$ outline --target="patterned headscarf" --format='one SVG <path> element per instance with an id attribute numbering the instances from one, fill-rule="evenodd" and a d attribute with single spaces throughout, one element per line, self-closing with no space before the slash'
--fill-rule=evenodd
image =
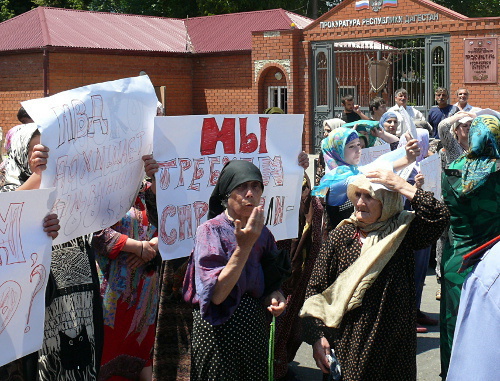
<path id="1" fill-rule="evenodd" d="M 466 194 L 473 191 L 482 185 L 487 179 L 490 173 L 494 172 L 496 167 L 496 160 L 500 158 L 500 121 L 497 117 L 490 115 L 480 115 L 474 119 L 471 125 L 469 133 L 469 149 L 465 155 L 465 161 L 463 165 L 462 185 L 463 193 Z M 453 162 L 450 168 L 455 167 Z M 456 160 L 461 161 L 463 157 Z"/>
<path id="2" fill-rule="evenodd" d="M 371 134 L 372 129 L 379 128 L 379 122 L 370 120 L 358 120 L 358 121 L 347 123 L 343 125 L 343 127 L 352 128 L 356 130 L 360 136 L 365 136 L 367 143 L 366 147 L 372 147 L 377 139 L 377 137 Z M 363 131 L 368 131 L 368 136 L 362 135 L 360 132 Z"/>
<path id="3" fill-rule="evenodd" d="M 325 174 L 318 185 L 314 187 L 311 193 L 314 196 L 325 197 L 333 184 L 344 183 L 349 177 L 359 173 L 357 166 L 349 164 L 344 161 L 344 150 L 346 145 L 353 140 L 359 138 L 358 133 L 352 129 L 343 127 L 339 127 L 331 132 L 322 142 L 321 148 L 327 165 L 330 171 Z M 330 196 L 329 204 L 333 205 L 340 205 L 347 201 L 347 197 L 345 192 L 337 196 L 334 201 Z"/>
<path id="4" fill-rule="evenodd" d="M 30 123 L 20 127 L 13 135 L 11 139 L 11 143 L 9 157 L 5 166 L 5 183 L 2 187 L 2 191 L 10 191 L 14 190 L 25 182 L 29 177 L 32 174 L 29 165 L 28 155 L 29 145 L 34 133 L 37 131 L 38 127 L 36 123 Z"/>
<path id="5" fill-rule="evenodd" d="M 323 153 L 325 162 L 329 169 L 332 169 L 338 166 L 351 166 L 344 161 L 344 152 L 345 146 L 353 140 L 359 138 L 357 132 L 353 129 L 342 126 L 332 130 L 326 138 L 321 142 L 321 149 Z"/>

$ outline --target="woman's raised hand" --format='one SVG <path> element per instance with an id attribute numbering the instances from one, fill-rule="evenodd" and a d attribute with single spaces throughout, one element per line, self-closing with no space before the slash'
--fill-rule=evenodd
<path id="1" fill-rule="evenodd" d="M 235 227 L 234 231 L 238 245 L 241 248 L 251 249 L 258 238 L 259 237 L 264 226 L 264 211 L 262 205 L 254 208 L 244 228 L 241 227 L 242 225 L 241 221 L 237 219 L 234 221 Z"/>
<path id="2" fill-rule="evenodd" d="M 407 142 L 405 147 L 406 153 L 407 158 L 410 163 L 414 162 L 416 159 L 420 154 L 420 147 L 419 147 L 417 139 L 409 139 L 410 137 L 409 133 L 407 133 Z"/>
<path id="3" fill-rule="evenodd" d="M 402 178 L 391 171 L 379 169 L 380 170 L 374 170 L 367 173 L 365 175 L 371 182 L 381 184 L 390 190 L 395 191 L 400 193 L 404 196 L 410 201 L 412 201 L 417 189 L 416 187 L 410 184 Z"/>
<path id="4" fill-rule="evenodd" d="M 32 173 L 35 173 L 39 175 L 45 170 L 47 165 L 49 148 L 41 144 L 36 144 L 33 148 L 32 154 L 29 159 L 29 167 Z"/>

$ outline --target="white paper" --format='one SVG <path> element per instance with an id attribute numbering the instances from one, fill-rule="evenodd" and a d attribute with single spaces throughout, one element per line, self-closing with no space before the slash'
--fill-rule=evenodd
<path id="1" fill-rule="evenodd" d="M 265 187 L 263 195 L 264 208 L 267 218 L 272 198 L 274 206 L 268 226 L 277 240 L 298 237 L 298 217 L 302 183 L 304 171 L 298 164 L 297 158 L 301 150 L 301 142 L 303 126 L 303 115 L 277 114 L 255 115 L 223 115 L 160 117 L 155 117 L 154 148 L 154 157 L 160 164 L 160 170 L 156 175 L 157 200 L 159 221 L 159 248 L 164 260 L 188 256 L 193 248 L 194 237 L 197 227 L 207 219 L 208 209 L 208 201 L 225 162 L 234 159 L 249 159 L 261 169 Z M 209 125 L 227 132 L 228 142 L 225 146 L 220 140 L 209 150 L 207 142 L 216 141 L 215 134 L 211 140 L 206 134 Z M 232 137 L 235 143 L 230 143 Z"/>
<path id="2" fill-rule="evenodd" d="M 390 146 L 390 145 L 386 143 L 386 144 L 375 146 L 368 148 L 362 149 L 361 152 L 361 157 L 360 161 L 358 165 L 361 166 L 366 165 L 374 161 L 382 155 L 391 151 Z"/>
<path id="3" fill-rule="evenodd" d="M 434 193 L 434 197 L 438 199 L 442 199 L 441 186 L 441 170 L 442 172 L 440 156 L 437 153 L 426 158 L 420 162 L 420 171 L 424 176 L 424 184 L 422 189 L 426 191 L 430 191 Z"/>
<path id="4" fill-rule="evenodd" d="M 26 191 L 4 192 L 0 193 L 0 323 L 0 366 L 40 349 L 42 345 L 45 314 L 45 291 L 50 269 L 51 247 L 52 241 L 43 230 L 43 219 L 49 213 L 55 198 L 54 188 Z"/>
<path id="5" fill-rule="evenodd" d="M 405 107 L 401 106 L 399 110 L 404 120 L 412 139 L 417 139 L 417 132 L 415 124 L 413 118 L 410 117 Z"/>
<path id="6" fill-rule="evenodd" d="M 144 177 L 142 155 L 152 152 L 152 139 L 157 100 L 153 86 L 148 76 L 141 76 L 86 86 L 56 94 L 51 97 L 27 101 L 22 103 L 29 114 L 40 127 L 42 136 L 40 141 L 50 149 L 47 169 L 43 172 L 41 188 L 56 187 L 57 196 L 54 208 L 61 222 L 61 230 L 55 243 L 63 243 L 80 236 L 94 232 L 112 225 L 128 211 L 132 204 L 139 185 Z"/>

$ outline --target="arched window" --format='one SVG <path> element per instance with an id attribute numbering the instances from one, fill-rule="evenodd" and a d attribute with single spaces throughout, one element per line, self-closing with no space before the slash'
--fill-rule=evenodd
<path id="1" fill-rule="evenodd" d="M 327 58 L 325 52 L 319 52 L 316 57 L 317 84 L 317 106 L 324 105 L 328 105 L 328 86 L 327 63 Z"/>
<path id="2" fill-rule="evenodd" d="M 445 54 L 444 50 L 441 46 L 437 46 L 432 52 L 432 64 L 431 62 L 432 70 L 432 82 L 434 90 L 439 87 L 447 87 L 447 84 L 445 84 Z"/>

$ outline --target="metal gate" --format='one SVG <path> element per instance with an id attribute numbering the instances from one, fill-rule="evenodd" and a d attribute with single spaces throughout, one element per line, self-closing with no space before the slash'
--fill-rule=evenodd
<path id="1" fill-rule="evenodd" d="M 368 104 L 374 96 L 382 96 L 390 108 L 394 103 L 394 91 L 402 87 L 408 91 L 408 103 L 421 111 L 426 115 L 434 103 L 434 89 L 440 86 L 449 87 L 449 36 L 436 36 L 416 37 L 409 39 L 399 39 L 372 41 L 334 41 L 312 43 L 313 57 L 314 121 L 314 144 L 318 152 L 323 137 L 322 126 L 324 120 L 332 118 L 343 110 L 340 99 L 345 95 L 352 94 L 364 113 L 369 116 Z"/>

